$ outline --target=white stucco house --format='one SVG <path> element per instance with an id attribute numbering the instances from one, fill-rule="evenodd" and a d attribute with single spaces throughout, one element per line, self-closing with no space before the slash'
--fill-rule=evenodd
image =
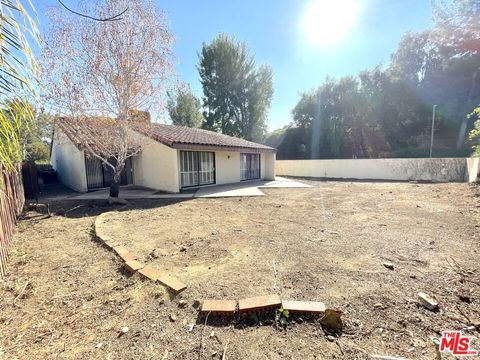
<path id="1" fill-rule="evenodd" d="M 234 183 L 255 180 L 275 180 L 275 170 L 276 149 L 260 144 L 206 130 L 161 124 L 152 124 L 153 129 L 148 136 L 137 134 L 144 137 L 144 146 L 139 154 L 129 159 L 125 167 L 121 182 L 122 185 L 131 184 L 174 193 L 190 188 Z M 75 140 L 83 128 L 74 124 L 66 119 L 56 123 L 51 150 L 51 163 L 62 183 L 71 189 L 82 192 L 109 186 L 111 179 L 110 173 L 98 159 L 88 157 Z"/>

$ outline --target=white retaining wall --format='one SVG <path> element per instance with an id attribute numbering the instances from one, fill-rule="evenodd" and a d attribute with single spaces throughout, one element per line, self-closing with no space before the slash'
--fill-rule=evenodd
<path id="1" fill-rule="evenodd" d="M 472 182 L 476 180 L 480 170 L 480 163 L 479 158 L 393 158 L 389 159 L 352 159 L 312 160 L 276 160 L 276 174 L 280 176 L 316 177 L 322 178 L 359 179 L 409 181 L 462 182 L 468 181 Z"/>

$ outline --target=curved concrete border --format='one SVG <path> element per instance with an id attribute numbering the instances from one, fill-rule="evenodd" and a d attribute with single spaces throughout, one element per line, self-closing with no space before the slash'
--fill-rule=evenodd
<path id="1" fill-rule="evenodd" d="M 95 235 L 99 240 L 102 243 L 109 249 L 113 251 L 117 256 L 121 258 L 124 263 L 125 268 L 132 273 L 138 272 L 145 278 L 155 282 L 159 282 L 176 293 L 178 293 L 186 289 L 186 285 L 177 279 L 168 275 L 158 271 L 154 267 L 146 266 L 137 260 L 138 258 L 132 251 L 121 245 L 105 232 L 104 226 L 102 226 L 105 222 L 105 218 L 109 215 L 116 213 L 117 212 L 106 212 L 101 214 L 95 219 L 94 228 Z"/>

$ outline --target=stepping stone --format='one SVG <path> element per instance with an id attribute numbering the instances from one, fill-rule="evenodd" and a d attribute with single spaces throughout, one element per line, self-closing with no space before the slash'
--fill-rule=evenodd
<path id="1" fill-rule="evenodd" d="M 321 302 L 305 301 L 298 301 L 282 300 L 282 308 L 289 311 L 289 313 L 294 314 L 323 314 L 326 309 L 325 305 Z"/>
<path id="2" fill-rule="evenodd" d="M 129 272 L 133 273 L 143 268 L 145 266 L 139 262 L 135 260 L 133 260 L 131 261 L 125 262 L 124 266 Z"/>
<path id="3" fill-rule="evenodd" d="M 261 296 L 243 299 L 239 300 L 239 313 L 243 313 L 252 311 L 273 309 L 276 308 L 280 308 L 282 303 L 280 297 L 275 294 L 270 295 Z"/>
<path id="4" fill-rule="evenodd" d="M 158 277 L 160 276 L 159 272 L 155 269 L 149 266 L 145 266 L 144 268 L 138 270 L 138 274 L 139 273 L 145 277 L 153 281 L 157 281 Z"/>
<path id="5" fill-rule="evenodd" d="M 201 311 L 203 313 L 211 313 L 221 315 L 233 315 L 236 311 L 236 300 L 204 300 L 202 304 Z"/>
<path id="6" fill-rule="evenodd" d="M 186 289 L 186 285 L 184 284 L 179 280 L 168 275 L 164 274 L 159 274 L 157 280 L 164 285 L 170 288 L 175 292 L 178 293 Z"/>

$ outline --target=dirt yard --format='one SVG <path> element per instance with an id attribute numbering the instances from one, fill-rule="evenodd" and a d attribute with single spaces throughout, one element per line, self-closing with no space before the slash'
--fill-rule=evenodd
<path id="1" fill-rule="evenodd" d="M 130 201 L 126 207 L 112 207 L 102 203 L 59 201 L 51 204 L 52 218 L 30 211 L 20 223 L 12 248 L 9 275 L 0 284 L 0 359 L 221 359 L 224 353 L 227 359 L 368 359 L 370 354 L 401 356 L 411 359 L 436 359 L 432 337 L 438 337 L 442 330 L 467 329 L 465 335 L 480 337 L 480 188 L 466 184 L 441 184 L 330 182 L 307 181 L 315 187 L 302 189 L 263 189 L 267 196 L 247 198 Z M 238 298 L 278 292 L 285 299 L 316 300 L 343 311 L 344 331 L 338 338 L 328 338 L 316 318 L 293 317 L 285 330 L 278 328 L 272 318 L 219 320 L 199 318 L 193 303 L 204 298 Z M 170 296 L 162 286 L 125 274 L 118 258 L 94 239 L 93 224 L 97 214 L 118 209 L 106 219 L 110 234 L 139 255 L 141 260 L 182 280 L 189 287 L 177 297 Z M 432 312 L 418 305 L 416 299 L 419 291 L 427 292 L 439 302 L 440 311 Z M 384 262 L 394 263 L 394 271 L 383 267 Z"/>

